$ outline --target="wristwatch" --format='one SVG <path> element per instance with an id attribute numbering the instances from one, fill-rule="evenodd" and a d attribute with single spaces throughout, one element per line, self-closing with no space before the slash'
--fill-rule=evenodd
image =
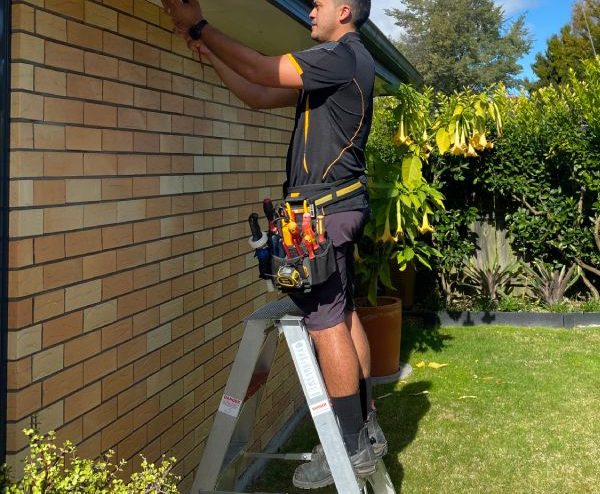
<path id="1" fill-rule="evenodd" d="M 208 23 L 209 22 L 205 19 L 201 19 L 200 21 L 189 29 L 189 33 L 190 37 L 194 40 L 199 40 L 201 37 L 202 32 Z"/>

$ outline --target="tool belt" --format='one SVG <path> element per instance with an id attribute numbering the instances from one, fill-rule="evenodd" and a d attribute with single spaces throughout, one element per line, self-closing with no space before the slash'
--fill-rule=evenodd
<path id="1" fill-rule="evenodd" d="M 360 179 L 353 179 L 333 183 L 301 186 L 290 188 L 283 204 L 278 207 L 279 214 L 275 224 L 279 234 L 269 237 L 272 243 L 271 267 L 273 284 L 281 291 L 289 293 L 308 293 L 313 287 L 323 284 L 337 271 L 337 266 L 333 244 L 324 227 L 325 206 L 362 194 L 366 186 Z M 273 243 L 281 241 L 281 248 Z M 290 225 L 295 229 L 290 231 Z"/>

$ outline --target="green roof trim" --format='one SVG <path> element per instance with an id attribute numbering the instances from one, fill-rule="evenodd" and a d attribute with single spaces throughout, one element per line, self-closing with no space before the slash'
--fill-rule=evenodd
<path id="1" fill-rule="evenodd" d="M 390 84 L 397 84 L 401 82 L 413 84 L 420 87 L 423 83 L 423 79 L 421 75 L 378 28 L 370 19 L 360 30 L 361 35 L 364 43 L 375 59 L 377 75 Z M 266 0 L 283 11 L 299 23 L 310 29 L 309 13 L 312 7 L 312 2 L 305 0 Z"/>

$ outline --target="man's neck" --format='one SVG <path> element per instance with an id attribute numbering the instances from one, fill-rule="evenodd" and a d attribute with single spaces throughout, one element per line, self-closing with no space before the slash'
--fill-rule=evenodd
<path id="1" fill-rule="evenodd" d="M 337 41 L 347 34 L 350 33 L 356 32 L 357 31 L 353 28 L 349 28 L 343 27 L 335 32 L 331 39 L 328 41 Z"/>

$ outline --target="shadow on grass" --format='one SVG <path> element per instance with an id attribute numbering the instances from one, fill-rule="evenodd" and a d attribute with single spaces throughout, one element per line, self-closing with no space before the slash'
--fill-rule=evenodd
<path id="1" fill-rule="evenodd" d="M 432 350 L 436 352 L 440 352 L 444 349 L 446 342 L 452 339 L 451 336 L 440 333 L 440 327 L 439 323 L 427 324 L 420 318 L 407 317 L 403 322 L 402 327 L 402 336 L 400 361 L 408 363 L 413 352 L 424 352 L 428 350 Z"/>
<path id="2" fill-rule="evenodd" d="M 394 389 L 397 384 L 393 383 L 377 386 L 374 390 L 374 395 L 378 411 L 378 419 L 388 441 L 388 454 L 385 458 L 385 463 L 397 494 L 402 491 L 402 484 L 404 477 L 404 470 L 399 456 L 413 441 L 416 437 L 421 419 L 426 415 L 431 407 L 428 395 L 428 391 L 431 386 L 430 381 L 419 381 L 406 384 L 399 390 Z"/>
<path id="3" fill-rule="evenodd" d="M 415 438 L 419 427 L 419 423 L 431 407 L 427 392 L 432 385 L 428 380 L 406 384 L 397 390 L 398 384 L 394 383 L 376 386 L 373 392 L 376 402 L 378 413 L 378 419 L 388 441 L 388 453 L 384 460 L 397 494 L 401 493 L 404 474 L 404 470 L 400 460 L 400 454 Z M 249 490 L 253 492 L 284 492 L 292 494 L 306 493 L 311 491 L 297 489 L 292 486 L 292 479 L 294 470 L 299 463 L 295 461 L 274 461 L 270 462 L 265 470 Z M 302 423 L 283 447 L 281 452 L 309 452 L 319 441 L 312 421 L 309 416 Z M 322 494 L 333 494 L 337 492 L 334 486 L 312 491 Z"/>

